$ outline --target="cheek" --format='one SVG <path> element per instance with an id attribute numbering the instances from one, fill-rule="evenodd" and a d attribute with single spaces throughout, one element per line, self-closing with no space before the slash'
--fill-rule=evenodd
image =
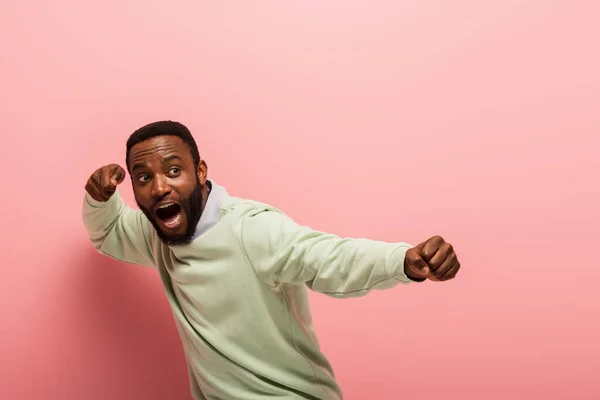
<path id="1" fill-rule="evenodd" d="M 137 188 L 134 187 L 133 192 L 136 202 L 145 207 L 148 208 L 151 203 L 150 198 L 151 198 L 149 194 L 148 195 L 148 190 Z"/>
<path id="2" fill-rule="evenodd" d="M 178 193 L 181 201 L 185 203 L 189 202 L 192 196 L 193 190 L 189 188 L 185 187 L 186 188 L 181 188 L 181 190 L 178 190 Z"/>
<path id="3" fill-rule="evenodd" d="M 196 184 L 195 180 L 191 181 L 189 177 L 184 178 L 186 179 L 176 180 L 172 181 L 171 184 L 172 189 L 178 193 L 181 197 L 186 199 L 190 197 L 194 191 Z"/>

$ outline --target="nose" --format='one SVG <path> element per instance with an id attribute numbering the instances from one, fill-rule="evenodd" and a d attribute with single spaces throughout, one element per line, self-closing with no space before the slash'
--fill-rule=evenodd
<path id="1" fill-rule="evenodd" d="M 161 175 L 156 175 L 153 180 L 152 188 L 152 192 L 151 194 L 153 198 L 159 199 L 170 193 L 172 190 L 168 183 L 167 178 Z"/>

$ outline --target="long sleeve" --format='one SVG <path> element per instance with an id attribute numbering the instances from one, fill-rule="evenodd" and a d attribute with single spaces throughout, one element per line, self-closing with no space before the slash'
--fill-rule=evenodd
<path id="1" fill-rule="evenodd" d="M 83 222 L 92 243 L 98 252 L 105 255 L 121 261 L 147 267 L 155 267 L 156 253 L 158 247 L 156 235 L 152 232 L 153 228 L 143 213 L 127 206 L 117 190 L 107 202 L 96 201 L 86 193 L 83 202 Z"/>
<path id="2" fill-rule="evenodd" d="M 275 209 L 265 208 L 252 213 L 244 218 L 241 230 L 242 244 L 250 263 L 261 280 L 272 287 L 281 283 L 298 284 L 305 284 L 312 290 L 333 297 L 357 297 L 365 295 L 375 289 L 379 290 L 392 288 L 398 284 L 408 284 L 412 282 L 404 273 L 404 260 L 406 251 L 413 246 L 406 243 L 389 243 L 365 239 L 342 238 L 335 235 L 316 231 L 308 227 L 297 224 L 289 217 Z"/>

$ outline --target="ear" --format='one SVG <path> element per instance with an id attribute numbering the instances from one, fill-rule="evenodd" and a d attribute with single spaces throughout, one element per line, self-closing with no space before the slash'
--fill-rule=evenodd
<path id="1" fill-rule="evenodd" d="M 198 166 L 197 173 L 200 184 L 203 186 L 206 184 L 207 178 L 207 172 L 208 168 L 207 165 L 204 160 L 201 160 Z"/>

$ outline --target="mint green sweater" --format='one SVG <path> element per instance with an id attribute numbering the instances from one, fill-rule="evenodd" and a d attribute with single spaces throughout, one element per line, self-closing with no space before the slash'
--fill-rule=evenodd
<path id="1" fill-rule="evenodd" d="M 388 243 L 364 239 L 342 238 L 299 225 L 279 210 L 265 204 L 229 196 L 217 206 L 217 218 L 209 229 L 186 246 L 170 247 L 162 243 L 143 213 L 126 205 L 117 191 L 106 203 L 99 202 L 86 195 L 83 204 L 83 221 L 93 245 L 100 253 L 124 262 L 158 269 L 182 341 L 188 367 L 193 399 L 256 400 L 269 398 L 290 399 L 343 399 L 329 362 L 320 350 L 312 322 L 307 289 L 337 298 L 362 296 L 374 289 L 384 289 L 411 282 L 403 272 L 404 253 L 412 246 L 405 243 Z"/>

